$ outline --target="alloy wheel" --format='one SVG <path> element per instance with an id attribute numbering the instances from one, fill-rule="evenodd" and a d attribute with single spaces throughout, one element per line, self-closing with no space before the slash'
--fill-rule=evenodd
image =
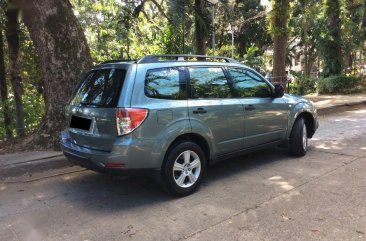
<path id="1" fill-rule="evenodd" d="M 308 147 L 308 143 L 307 130 L 305 123 L 303 126 L 303 138 L 302 136 L 303 144 L 303 149 L 306 151 Z"/>
<path id="2" fill-rule="evenodd" d="M 190 187 L 195 184 L 199 177 L 201 173 L 201 161 L 197 153 L 193 151 L 189 150 L 185 150 L 187 151 L 182 152 L 176 159 L 173 166 L 173 174 L 175 182 L 179 187 L 186 188 Z"/>

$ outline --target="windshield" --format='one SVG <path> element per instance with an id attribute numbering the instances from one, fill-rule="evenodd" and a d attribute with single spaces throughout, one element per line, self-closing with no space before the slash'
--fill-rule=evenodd
<path id="1" fill-rule="evenodd" d="M 119 95 L 122 87 L 125 76 L 126 71 L 122 69 L 97 69 L 99 70 L 94 70 L 88 73 L 85 78 L 82 82 L 73 98 L 72 99 L 70 105 L 80 105 L 94 107 L 116 107 L 119 99 Z"/>

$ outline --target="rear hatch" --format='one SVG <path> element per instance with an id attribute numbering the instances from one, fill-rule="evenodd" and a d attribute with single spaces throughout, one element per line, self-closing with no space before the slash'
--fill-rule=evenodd
<path id="1" fill-rule="evenodd" d="M 81 146 L 97 150 L 106 151 L 110 151 L 117 136 L 116 119 L 116 108 L 118 104 L 126 74 L 126 70 L 117 68 L 105 68 L 101 69 L 96 69 L 89 72 L 80 84 L 70 103 L 66 108 L 66 113 L 71 141 L 75 144 Z"/>

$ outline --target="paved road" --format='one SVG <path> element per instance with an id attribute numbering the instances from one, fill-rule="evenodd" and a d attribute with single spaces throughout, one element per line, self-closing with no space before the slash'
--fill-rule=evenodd
<path id="1" fill-rule="evenodd" d="M 305 158 L 291 158 L 284 149 L 270 149 L 224 162 L 210 168 L 207 179 L 197 193 L 188 197 L 177 199 L 166 195 L 150 179 L 140 178 L 113 178 L 88 171 L 73 168 L 44 173 L 40 176 L 9 180 L 13 183 L 0 183 L 0 240 L 178 240 L 333 240 L 366 240 L 366 108 L 320 118 L 320 129 L 311 143 L 311 150 Z"/>

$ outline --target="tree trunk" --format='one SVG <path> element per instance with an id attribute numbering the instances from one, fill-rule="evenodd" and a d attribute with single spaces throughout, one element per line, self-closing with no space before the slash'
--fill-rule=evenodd
<path id="1" fill-rule="evenodd" d="M 205 47 L 206 36 L 205 35 L 205 25 L 204 20 L 205 16 L 204 5 L 204 0 L 195 0 L 195 31 L 196 49 L 196 53 L 200 55 L 205 55 L 206 52 Z"/>
<path id="2" fill-rule="evenodd" d="M 353 62 L 352 57 L 352 53 L 346 53 L 344 56 L 344 61 L 343 59 L 344 65 L 344 71 L 346 74 L 350 72 L 349 71 L 352 67 Z"/>
<path id="3" fill-rule="evenodd" d="M 243 58 L 246 53 L 247 49 L 248 42 L 246 36 L 245 32 L 244 27 L 239 31 L 239 39 L 238 37 L 239 42 L 239 46 L 238 51 L 239 57 Z"/>
<path id="4" fill-rule="evenodd" d="M 273 82 L 285 82 L 286 80 L 286 54 L 287 36 L 275 36 L 274 38 L 273 59 L 273 76 L 272 78 Z"/>
<path id="5" fill-rule="evenodd" d="M 45 117 L 39 132 L 38 140 L 40 145 L 51 147 L 58 147 L 58 139 L 59 133 L 65 126 L 64 108 L 68 101 L 70 96 L 83 73 L 90 68 L 92 63 L 89 48 L 84 34 L 76 18 L 73 13 L 72 6 L 68 0 L 13 0 L 12 2 L 21 9 L 24 22 L 28 29 L 35 46 L 41 64 L 44 80 L 44 95 L 46 108 L 45 113 Z"/>
<path id="6" fill-rule="evenodd" d="M 8 91 L 6 77 L 6 72 L 4 60 L 4 40 L 3 35 L 2 26 L 0 26 L 0 91 L 1 101 L 3 109 L 4 126 L 5 130 L 5 135 L 7 139 L 11 139 L 12 137 L 12 131 L 10 126 L 11 124 L 11 119 L 9 110 L 8 95 Z"/>
<path id="7" fill-rule="evenodd" d="M 364 0 L 363 8 L 364 10 L 363 14 L 362 25 L 361 25 L 363 30 L 362 35 L 363 33 L 363 39 L 366 40 L 366 0 Z"/>
<path id="8" fill-rule="evenodd" d="M 304 75 L 307 77 L 309 77 L 311 68 L 312 67 L 309 62 L 308 41 L 308 29 L 307 12 L 308 2 L 309 1 L 305 0 L 302 3 L 303 11 L 303 33 L 302 40 L 304 43 Z"/>
<path id="9" fill-rule="evenodd" d="M 274 30 L 274 37 L 273 60 L 273 82 L 286 82 L 286 50 L 288 34 L 287 24 L 289 16 L 289 0 L 275 0 L 273 8 L 272 22 Z"/>
<path id="10" fill-rule="evenodd" d="M 314 68 L 314 64 L 317 58 L 317 55 L 315 51 L 315 47 L 314 45 L 309 48 L 308 48 L 306 52 L 307 52 L 307 58 L 305 63 L 304 61 L 304 75 L 308 77 L 310 77 Z"/>
<path id="11" fill-rule="evenodd" d="M 326 8 L 325 12 L 327 17 L 327 28 L 329 36 L 326 44 L 326 48 L 324 52 L 324 58 L 325 66 L 324 71 L 325 77 L 336 75 L 340 75 L 342 72 L 344 63 L 343 62 L 342 51 L 341 28 L 341 22 L 340 17 L 341 11 L 340 0 L 326 0 Z"/>
<path id="12" fill-rule="evenodd" d="M 19 9 L 10 9 L 6 11 L 7 23 L 6 33 L 8 46 L 10 66 L 10 73 L 12 86 L 13 90 L 16 109 L 16 129 L 17 135 L 21 137 L 25 135 L 24 110 L 22 100 L 23 89 L 22 88 L 22 82 L 20 74 L 19 57 L 20 42 L 19 41 L 19 25 L 18 21 Z"/>

